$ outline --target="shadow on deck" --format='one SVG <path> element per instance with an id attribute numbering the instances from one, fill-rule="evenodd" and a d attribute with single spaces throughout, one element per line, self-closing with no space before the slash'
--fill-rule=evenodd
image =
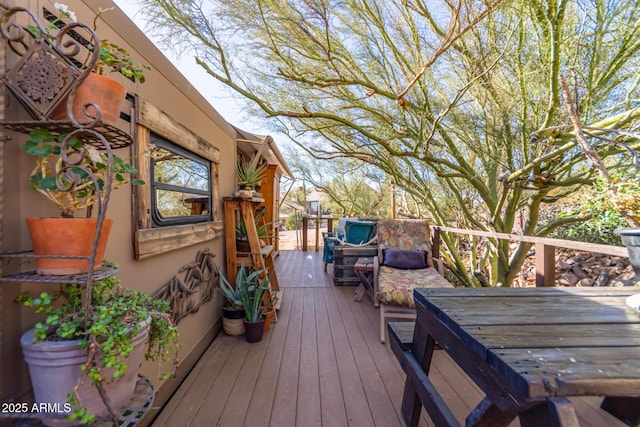
<path id="1" fill-rule="evenodd" d="M 353 302 L 353 287 L 334 287 L 329 274 L 323 273 L 321 252 L 282 251 L 276 262 L 280 286 L 283 291 L 279 320 L 258 344 L 248 344 L 243 337 L 231 337 L 220 334 L 154 422 L 152 426 L 328 426 L 374 426 L 387 427 L 403 425 L 400 412 L 404 381 L 404 374 L 389 347 L 380 343 L 378 333 L 378 311 L 366 297 L 360 302 Z M 484 398 L 480 391 L 443 351 L 436 351 L 430 375 L 462 426 L 466 415 Z M 600 399 L 596 397 L 572 399 L 582 426 L 625 426 L 599 408 Z M 425 416 L 423 411 L 421 425 L 437 427 Z"/>

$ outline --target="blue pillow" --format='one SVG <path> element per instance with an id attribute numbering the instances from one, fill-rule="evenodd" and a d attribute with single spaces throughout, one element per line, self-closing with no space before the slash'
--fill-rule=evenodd
<path id="1" fill-rule="evenodd" d="M 427 252 L 422 250 L 412 250 L 390 249 L 383 249 L 383 265 L 393 268 L 411 270 L 428 268 L 429 266 L 427 262 Z"/>

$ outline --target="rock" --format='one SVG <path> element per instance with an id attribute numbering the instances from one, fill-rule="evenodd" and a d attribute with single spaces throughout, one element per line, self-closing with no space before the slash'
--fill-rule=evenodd
<path id="1" fill-rule="evenodd" d="M 557 262 L 557 267 L 563 270 L 571 270 L 573 266 L 573 263 L 566 262 L 566 261 L 561 260 Z M 567 261 L 569 261 L 568 259 Z"/>
<path id="2" fill-rule="evenodd" d="M 599 273 L 598 277 L 596 280 L 595 286 L 601 287 L 603 286 L 607 286 L 609 281 L 609 274 L 607 270 L 603 270 L 603 271 Z"/>
<path id="3" fill-rule="evenodd" d="M 566 286 L 575 286 L 578 282 L 578 278 L 575 274 L 569 273 L 563 273 L 558 280 L 558 283 L 563 285 Z"/>
<path id="4" fill-rule="evenodd" d="M 593 279 L 589 278 L 584 278 L 580 280 L 579 280 L 576 286 L 581 287 L 589 287 L 593 286 L 595 282 Z"/>
<path id="5" fill-rule="evenodd" d="M 635 277 L 635 273 L 631 272 L 626 272 L 628 273 L 623 273 L 619 275 L 612 280 L 610 284 L 610 286 L 615 286 L 619 287 L 626 286 L 633 286 L 636 281 Z"/>
<path id="6" fill-rule="evenodd" d="M 587 275 L 579 266 L 575 265 L 574 265 L 571 271 L 579 278 L 577 279 L 583 279 L 587 277 Z"/>

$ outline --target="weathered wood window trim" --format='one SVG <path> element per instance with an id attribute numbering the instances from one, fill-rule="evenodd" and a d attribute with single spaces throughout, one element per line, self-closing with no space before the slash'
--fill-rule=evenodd
<path id="1" fill-rule="evenodd" d="M 144 180 L 145 184 L 133 187 L 133 203 L 134 243 L 136 259 L 142 259 L 221 237 L 223 233 L 223 221 L 219 220 L 221 209 L 218 201 L 214 199 L 211 207 L 213 220 L 209 222 L 161 227 L 152 227 L 151 211 L 150 162 L 145 153 L 149 152 L 151 136 L 153 132 L 202 157 L 211 162 L 211 179 L 214 195 L 220 195 L 218 185 L 218 167 L 220 156 L 219 150 L 209 142 L 198 136 L 155 106 L 137 96 L 136 103 L 136 136 L 134 146 L 134 163 L 140 173 L 140 179 Z"/>

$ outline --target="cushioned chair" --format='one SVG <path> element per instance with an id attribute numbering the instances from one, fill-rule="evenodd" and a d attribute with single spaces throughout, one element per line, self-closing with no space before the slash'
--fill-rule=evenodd
<path id="1" fill-rule="evenodd" d="M 442 262 L 431 257 L 430 230 L 427 222 L 423 220 L 412 220 L 380 219 L 377 226 L 378 246 L 378 256 L 374 257 L 374 290 L 380 309 L 380 332 L 381 342 L 385 342 L 386 318 L 402 318 L 415 319 L 416 315 L 413 294 L 413 289 L 417 287 L 453 287 L 443 276 L 444 272 Z"/>
<path id="2" fill-rule="evenodd" d="M 366 221 L 347 219 L 344 223 L 344 228 L 340 228 L 340 218 L 338 222 L 339 225 L 335 233 L 323 232 L 323 240 L 324 244 L 323 255 L 324 272 L 326 273 L 328 264 L 333 263 L 333 249 L 336 245 L 355 246 L 371 245 L 376 242 L 376 222 L 372 221 Z M 340 231 L 344 230 L 344 234 Z"/>

